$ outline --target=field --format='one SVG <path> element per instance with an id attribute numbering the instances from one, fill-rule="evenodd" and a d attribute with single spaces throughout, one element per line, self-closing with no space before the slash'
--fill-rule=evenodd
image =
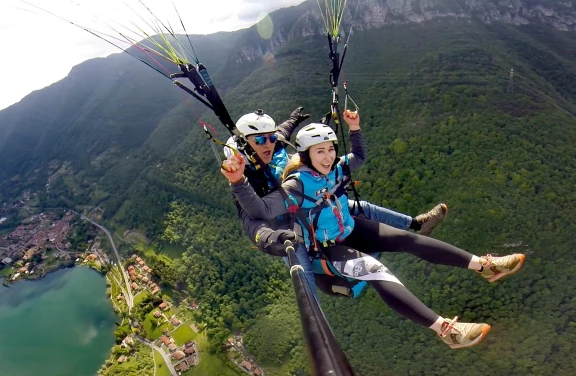
<path id="1" fill-rule="evenodd" d="M 181 346 L 188 341 L 193 340 L 197 340 L 202 337 L 202 335 L 194 332 L 190 327 L 189 323 L 184 323 L 177 329 L 172 333 L 173 338 L 178 346 Z"/>
<path id="2" fill-rule="evenodd" d="M 166 327 L 169 331 L 173 331 L 174 326 L 168 322 L 165 322 L 163 316 L 156 320 L 161 321 L 162 319 L 163 323 L 161 325 L 154 327 L 152 323 L 152 319 L 154 319 L 153 310 L 147 315 L 143 325 L 146 332 L 146 337 L 151 340 L 155 340 L 162 336 L 162 330 Z"/>
<path id="3" fill-rule="evenodd" d="M 154 357 L 156 365 L 156 376 L 171 376 L 171 374 L 163 359 L 163 358 L 155 349 L 154 352 Z"/>

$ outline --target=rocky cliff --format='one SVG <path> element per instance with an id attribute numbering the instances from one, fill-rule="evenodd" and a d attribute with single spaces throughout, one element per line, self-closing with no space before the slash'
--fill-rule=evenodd
<path id="1" fill-rule="evenodd" d="M 574 0 L 561 1 L 537 0 L 522 1 L 518 0 L 364 0 L 359 2 L 348 0 L 341 31 L 343 35 L 352 27 L 356 30 L 367 30 L 392 24 L 420 23 L 431 20 L 447 18 L 462 19 L 486 23 L 501 22 L 516 25 L 524 25 L 534 23 L 543 23 L 565 32 L 576 31 L 576 5 Z M 240 40 L 241 48 L 238 53 L 236 62 L 258 61 L 268 53 L 272 53 L 292 39 L 298 37 L 305 37 L 325 33 L 317 1 L 309 0 L 292 8 L 289 12 L 285 9 L 274 12 L 246 31 L 246 37 Z"/>

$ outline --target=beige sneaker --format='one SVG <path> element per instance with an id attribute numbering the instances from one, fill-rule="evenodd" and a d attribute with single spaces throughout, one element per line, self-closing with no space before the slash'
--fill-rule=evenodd
<path id="1" fill-rule="evenodd" d="M 457 323 L 458 317 L 456 317 L 452 320 L 446 320 L 442 325 L 442 333 L 439 335 L 442 339 L 450 348 L 455 349 L 465 348 L 474 346 L 481 342 L 490 330 L 491 326 L 484 323 Z"/>
<path id="2" fill-rule="evenodd" d="M 488 255 L 481 257 L 481 259 L 483 270 L 477 272 L 479 273 L 490 282 L 494 282 L 502 278 L 516 273 L 522 266 L 525 259 L 525 254 L 516 254 L 500 257 L 495 257 L 489 254 Z"/>
<path id="3" fill-rule="evenodd" d="M 438 224 L 443 221 L 448 212 L 448 208 L 446 204 L 440 203 L 432 209 L 426 213 L 420 214 L 415 218 L 421 225 L 421 229 L 415 233 L 422 235 L 429 235 Z"/>

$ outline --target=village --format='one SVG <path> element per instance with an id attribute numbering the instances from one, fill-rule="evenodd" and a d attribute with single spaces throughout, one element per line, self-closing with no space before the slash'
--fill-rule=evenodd
<path id="1" fill-rule="evenodd" d="M 166 364 L 173 368 L 174 374 L 184 375 L 192 368 L 198 366 L 200 359 L 199 349 L 196 342 L 190 338 L 195 336 L 194 333 L 198 333 L 198 328 L 188 318 L 187 312 L 198 309 L 198 304 L 193 300 L 179 307 L 173 306 L 169 301 L 162 299 L 161 303 L 146 313 L 143 322 L 134 321 L 130 323 L 133 333 L 135 329 L 147 338 L 143 338 L 138 335 L 127 335 L 121 344 L 129 344 L 134 343 L 134 338 L 160 352 Z M 152 281 L 152 270 L 143 258 L 133 253 L 124 266 L 124 269 L 129 277 L 130 286 L 135 293 L 135 301 L 142 301 L 142 295 L 149 296 L 159 296 L 161 291 L 157 284 Z M 228 340 L 225 344 L 228 350 L 228 359 L 232 362 L 241 370 L 248 375 L 263 376 L 264 372 L 256 363 L 243 344 L 242 335 L 238 334 Z M 113 351 L 111 364 L 122 365 L 129 360 L 130 355 L 117 353 Z M 113 297 L 115 301 L 120 302 L 124 299 L 123 294 L 119 293 Z"/>
<path id="2" fill-rule="evenodd" d="M 245 372 L 250 375 L 259 376 L 263 376 L 264 374 L 263 370 L 256 364 L 254 359 L 250 355 L 245 347 L 243 343 L 242 334 L 236 334 L 238 335 L 228 338 L 226 345 L 228 352 L 229 359 L 234 362 L 237 366 Z"/>
<path id="3" fill-rule="evenodd" d="M 160 289 L 157 284 L 152 281 L 151 277 L 152 269 L 148 267 L 143 259 L 136 255 L 132 255 L 132 258 L 135 262 L 136 267 L 133 265 L 129 265 L 127 269 L 131 283 L 131 288 L 137 292 L 144 289 L 148 289 L 150 293 L 154 295 L 160 293 Z"/>
<path id="4" fill-rule="evenodd" d="M 148 312 L 139 320 L 122 320 L 126 333 L 112 349 L 109 359 L 98 373 L 104 376 L 109 368 L 116 366 L 127 366 L 140 353 L 135 350 L 139 343 L 147 346 L 159 353 L 171 374 L 184 376 L 200 362 L 199 345 L 194 339 L 199 331 L 191 319 L 190 312 L 199 308 L 198 302 L 191 300 L 177 308 L 162 296 L 162 291 L 152 270 L 141 256 L 133 254 L 120 265 L 111 260 L 105 249 L 109 245 L 104 243 L 103 238 L 94 234 L 77 236 L 74 232 L 77 213 L 70 210 L 50 211 L 35 214 L 24 206 L 31 198 L 25 196 L 20 204 L 30 215 L 20 222 L 16 227 L 0 236 L 0 278 L 4 278 L 4 285 L 23 279 L 37 279 L 52 271 L 62 268 L 77 265 L 87 265 L 105 274 L 110 288 L 110 298 L 117 313 L 122 317 L 127 317 L 128 311 L 122 273 L 125 273 L 134 301 L 140 303 L 148 299 L 162 299 L 160 303 Z M 238 334 L 227 341 L 228 358 L 240 370 L 249 375 L 261 376 L 265 373 L 256 363 L 243 344 L 242 335 Z M 0 215 L 2 222 L 7 220 Z M 126 238 L 126 230 L 122 238 Z"/>
<path id="5" fill-rule="evenodd" d="M 50 211 L 35 214 L 25 206 L 30 200 L 30 195 L 25 194 L 17 207 L 21 212 L 31 214 L 19 223 L 10 231 L 0 236 L 0 277 L 4 278 L 5 285 L 23 279 L 37 279 L 50 272 L 60 268 L 78 265 L 87 265 L 105 274 L 112 268 L 125 268 L 134 297 L 141 301 L 147 296 L 159 296 L 162 290 L 153 279 L 152 270 L 141 257 L 134 254 L 124 265 L 116 265 L 104 250 L 107 246 L 100 236 L 80 236 L 84 240 L 75 244 L 70 238 L 75 237 L 73 230 L 76 213 L 70 210 Z M 199 363 L 198 345 L 189 339 L 194 331 L 177 316 L 177 310 L 167 301 L 162 301 L 155 310 L 149 313 L 143 323 L 133 322 L 135 330 L 141 329 L 141 334 L 145 336 L 140 342 L 150 341 L 150 346 L 160 353 L 173 372 L 179 375 Z M 124 337 L 119 345 L 112 347 L 111 360 L 101 371 L 113 364 L 129 363 L 135 341 L 139 341 L 139 337 L 131 332 Z M 124 292 L 119 288 L 119 293 L 110 297 L 115 303 L 116 308 L 122 307 L 118 303 L 124 300 Z M 197 309 L 198 305 L 194 300 L 187 305 L 189 310 Z M 0 215 L 0 219 L 4 222 L 8 219 Z M 152 326 L 152 318 L 157 321 Z M 121 313 L 121 309 L 117 309 L 116 313 Z M 156 335 L 159 329 L 162 335 Z M 119 283 L 123 278 L 116 278 Z"/>
<path id="6" fill-rule="evenodd" d="M 157 344 L 166 354 L 170 354 L 171 358 L 175 361 L 174 367 L 177 372 L 185 371 L 189 368 L 198 365 L 199 358 L 195 342 L 187 341 L 184 346 L 178 346 L 174 343 L 174 339 L 170 337 L 168 332 L 159 339 Z"/>
<path id="7" fill-rule="evenodd" d="M 43 212 L 37 213 L 33 206 L 37 199 L 36 194 L 25 191 L 19 201 L 10 205 L 3 203 L 0 207 L 0 223 L 11 222 L 11 226 L 5 227 L 0 232 L 0 276 L 5 286 L 22 279 L 33 280 L 43 278 L 46 274 L 62 268 L 81 264 L 88 265 L 105 275 L 109 265 L 113 265 L 103 247 L 102 240 L 97 236 L 98 229 L 84 223 L 75 211 L 67 209 L 47 209 Z"/>
<path id="8" fill-rule="evenodd" d="M 124 324 L 130 327 L 129 333 L 122 341 L 121 346 L 130 349 L 134 344 L 135 340 L 152 348 L 160 354 L 173 375 L 176 374 L 181 375 L 189 369 L 198 365 L 200 359 L 198 346 L 192 339 L 199 329 L 190 321 L 188 312 L 198 308 L 197 303 L 193 301 L 186 307 L 176 307 L 169 301 L 158 297 L 162 294 L 160 287 L 153 281 L 152 270 L 140 256 L 133 254 L 122 267 L 129 279 L 130 287 L 134 294 L 134 299 L 137 305 L 136 310 L 144 309 L 146 311 L 139 311 L 140 319 L 135 318 Z M 114 346 L 108 368 L 115 364 L 123 365 L 131 360 L 137 353 L 131 352 L 114 351 Z M 121 278 L 114 278 L 119 292 L 112 297 L 116 303 L 121 303 L 125 299 L 124 292 L 120 292 Z M 146 308 L 151 298 L 154 303 L 154 307 Z M 103 368 L 99 374 L 106 374 L 107 368 Z M 119 311 L 125 310 L 127 306 L 121 305 Z"/>
<path id="9" fill-rule="evenodd" d="M 46 213 L 34 214 L 27 218 L 10 233 L 0 237 L 0 275 L 6 278 L 6 282 L 12 282 L 20 278 L 33 279 L 40 278 L 47 273 L 60 268 L 74 265 L 77 259 L 84 254 L 86 250 L 80 250 L 74 247 L 68 239 L 71 229 L 70 221 L 75 214 L 69 211 L 60 219 L 56 213 Z"/>

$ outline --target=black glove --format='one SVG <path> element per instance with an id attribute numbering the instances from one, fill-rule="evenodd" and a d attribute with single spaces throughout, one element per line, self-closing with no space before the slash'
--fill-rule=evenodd
<path id="1" fill-rule="evenodd" d="M 298 107 L 291 113 L 290 118 L 296 121 L 297 124 L 299 124 L 310 117 L 310 114 L 302 114 L 302 112 L 304 108 L 302 107 Z"/>
<path id="2" fill-rule="evenodd" d="M 327 125 L 329 124 L 332 114 L 332 112 L 327 112 L 323 118 L 321 119 L 320 123 Z"/>
<path id="3" fill-rule="evenodd" d="M 294 231 L 284 230 L 272 230 L 267 228 L 263 228 L 258 231 L 257 239 L 257 244 L 260 250 L 271 255 L 278 256 L 287 256 L 284 243 L 287 239 L 295 243 L 296 237 Z"/>

